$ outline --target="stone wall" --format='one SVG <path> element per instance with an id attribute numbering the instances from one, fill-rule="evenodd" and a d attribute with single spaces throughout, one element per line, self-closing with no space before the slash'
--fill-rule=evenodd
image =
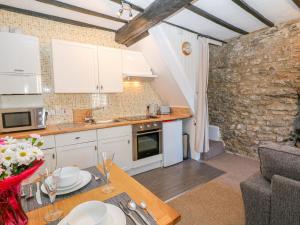
<path id="1" fill-rule="evenodd" d="M 258 31 L 232 40 L 227 44 L 222 47 L 211 47 L 209 85 L 208 91 L 210 122 L 212 124 L 220 126 L 222 135 L 226 145 L 227 150 L 251 156 L 255 156 L 257 152 L 257 146 L 265 142 L 280 142 L 289 137 L 293 129 L 293 122 L 298 111 L 298 95 L 300 87 L 300 21 L 298 20 Z"/>

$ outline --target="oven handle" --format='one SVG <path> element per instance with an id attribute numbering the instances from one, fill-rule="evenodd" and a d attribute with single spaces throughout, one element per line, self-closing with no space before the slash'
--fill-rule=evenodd
<path id="1" fill-rule="evenodd" d="M 137 133 L 136 136 L 138 136 L 148 134 L 156 133 L 160 133 L 163 131 L 161 130 L 154 130 L 156 131 L 145 132 L 141 133 Z"/>

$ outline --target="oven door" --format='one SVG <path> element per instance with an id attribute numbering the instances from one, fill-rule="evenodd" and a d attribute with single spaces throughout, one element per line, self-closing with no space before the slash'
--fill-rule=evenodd
<path id="1" fill-rule="evenodd" d="M 134 160 L 137 160 L 149 157 L 160 154 L 161 153 L 162 145 L 162 130 L 151 130 L 153 131 L 138 132 L 136 135 L 136 147 L 134 156 Z"/>
<path id="2" fill-rule="evenodd" d="M 18 131 L 35 129 L 37 125 L 36 121 L 35 117 L 36 119 L 35 111 L 31 109 L 19 109 L 17 110 L 1 110 L 0 123 L 0 132 L 7 132 Z"/>

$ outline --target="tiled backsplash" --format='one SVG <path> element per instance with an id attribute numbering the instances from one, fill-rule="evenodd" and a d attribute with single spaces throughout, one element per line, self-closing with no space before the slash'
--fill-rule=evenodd
<path id="1" fill-rule="evenodd" d="M 51 61 L 51 39 L 58 39 L 93 44 L 119 48 L 126 48 L 118 44 L 114 40 L 114 33 L 111 32 L 71 25 L 54 21 L 16 13 L 4 10 L 0 10 L 0 27 L 14 27 L 18 28 L 25 34 L 38 37 L 40 41 L 41 60 L 42 72 L 43 98 L 46 109 L 49 111 L 48 124 L 67 122 L 73 122 L 73 109 L 84 109 L 91 108 L 96 103 L 104 107 L 93 110 L 93 114 L 97 120 L 108 119 L 122 116 L 126 116 L 142 114 L 146 113 L 146 106 L 150 103 L 156 103 L 161 104 L 161 99 L 151 86 L 151 82 L 124 82 L 124 93 L 110 94 L 99 96 L 92 94 L 53 94 L 53 81 Z"/>

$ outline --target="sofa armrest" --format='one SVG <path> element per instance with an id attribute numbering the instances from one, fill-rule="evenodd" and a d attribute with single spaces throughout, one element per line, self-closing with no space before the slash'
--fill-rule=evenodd
<path id="1" fill-rule="evenodd" d="M 242 193 L 244 204 L 246 221 L 246 225 L 269 225 L 270 220 L 271 208 L 270 203 L 271 205 L 271 184 L 265 179 L 263 177 L 259 172 L 241 183 L 240 186 Z"/>
<path id="2" fill-rule="evenodd" d="M 272 176 L 272 181 L 271 188 L 272 186 L 271 203 L 271 225 L 300 225 L 300 182 L 292 179 L 277 175 Z"/>

